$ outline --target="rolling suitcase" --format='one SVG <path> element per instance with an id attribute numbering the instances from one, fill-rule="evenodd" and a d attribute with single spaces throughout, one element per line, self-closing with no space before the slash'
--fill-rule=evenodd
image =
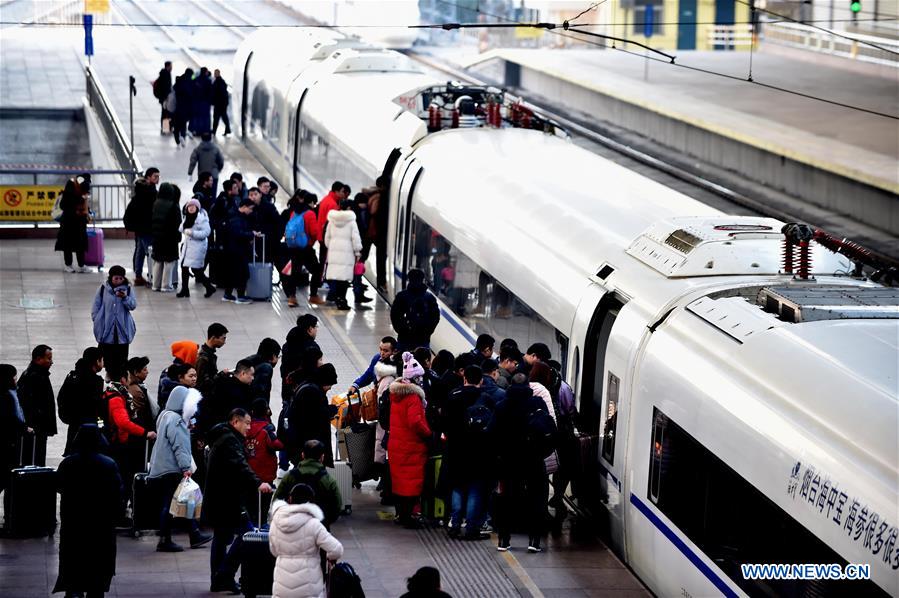
<path id="1" fill-rule="evenodd" d="M 440 479 L 440 472 L 442 464 L 442 455 L 437 455 L 429 458 L 426 466 L 424 488 L 422 496 L 422 513 L 425 518 L 433 520 L 444 520 L 447 514 L 446 509 L 446 502 L 438 490 L 438 483 Z"/>
<path id="2" fill-rule="evenodd" d="M 266 301 L 270 301 L 272 296 L 272 287 L 273 265 L 266 262 L 265 249 L 265 235 L 262 235 L 262 261 L 257 263 L 254 250 L 253 262 L 249 266 L 249 276 L 246 289 L 246 296 L 255 300 Z"/>
<path id="3" fill-rule="evenodd" d="M 353 496 L 353 476 L 352 471 L 347 462 L 338 460 L 334 462 L 334 468 L 327 468 L 328 472 L 336 481 L 343 500 L 344 506 L 343 510 L 345 514 L 351 514 L 352 510 Z"/>
<path id="4" fill-rule="evenodd" d="M 84 257 L 85 266 L 96 266 L 102 268 L 104 264 L 105 255 L 104 250 L 104 233 L 103 229 L 92 227 L 87 230 L 87 234 L 88 242 Z"/>
<path id="5" fill-rule="evenodd" d="M 271 595 L 273 586 L 273 580 L 276 561 L 269 548 L 269 532 L 261 525 L 242 535 L 243 545 L 241 549 L 241 569 L 240 584 L 243 595 L 249 597 L 255 597 L 261 595 Z M 262 493 L 258 492 L 258 518 L 262 519 Z"/>
<path id="6" fill-rule="evenodd" d="M 4 494 L 5 529 L 10 536 L 27 537 L 52 536 L 56 528 L 56 481 L 54 468 L 30 465 L 13 469 L 10 473 L 9 485 Z M 20 466 L 23 462 L 23 454 L 24 444 L 20 439 Z M 35 460 L 36 443 L 32 441 L 32 464 Z"/>
<path id="7" fill-rule="evenodd" d="M 140 537 L 142 531 L 157 530 L 159 526 L 160 509 L 159 497 L 155 497 L 148 476 L 149 438 L 145 446 L 145 457 L 143 467 L 144 471 L 134 475 L 132 483 L 131 515 L 132 519 L 132 534 L 135 538 Z"/>
<path id="8" fill-rule="evenodd" d="M 356 484 L 379 477 L 375 467 L 375 446 L 376 424 L 372 423 L 356 423 L 345 429 L 344 434 L 349 462 L 353 477 Z"/>

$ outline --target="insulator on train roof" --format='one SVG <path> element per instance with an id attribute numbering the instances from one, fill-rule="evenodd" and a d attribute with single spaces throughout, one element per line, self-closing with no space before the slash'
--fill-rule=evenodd
<path id="1" fill-rule="evenodd" d="M 428 130 L 430 132 L 435 132 L 441 130 L 442 126 L 442 118 L 443 116 L 440 107 L 432 103 L 428 109 L 428 115 L 429 119 Z"/>
<path id="2" fill-rule="evenodd" d="M 451 113 L 451 128 L 459 128 L 460 120 L 460 113 L 459 109 L 454 107 Z"/>

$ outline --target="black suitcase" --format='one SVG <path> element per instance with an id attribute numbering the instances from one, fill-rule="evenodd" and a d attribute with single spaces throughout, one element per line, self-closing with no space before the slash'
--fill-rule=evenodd
<path id="1" fill-rule="evenodd" d="M 132 486 L 131 513 L 132 519 L 132 535 L 139 538 L 142 531 L 150 531 L 159 529 L 160 506 L 159 497 L 155 496 L 154 489 L 148 477 L 148 470 L 134 475 Z M 147 440 L 145 451 L 144 470 L 148 469 L 149 440 Z"/>
<path id="2" fill-rule="evenodd" d="M 260 525 L 252 531 L 246 532 L 243 536 L 243 545 L 241 549 L 241 569 L 240 584 L 243 595 L 249 598 L 272 594 L 274 573 L 276 561 L 269 548 L 269 531 Z M 260 491 L 258 512 L 259 520 L 262 520 L 262 496 Z"/>
<path id="3" fill-rule="evenodd" d="M 27 537 L 53 536 L 57 525 L 56 512 L 56 477 L 54 468 L 29 465 L 13 469 L 10 473 L 10 483 L 4 494 L 5 529 L 10 536 Z M 20 440 L 20 466 L 23 461 L 22 456 L 23 444 Z M 35 460 L 36 443 L 32 443 L 33 452 L 32 464 Z"/>

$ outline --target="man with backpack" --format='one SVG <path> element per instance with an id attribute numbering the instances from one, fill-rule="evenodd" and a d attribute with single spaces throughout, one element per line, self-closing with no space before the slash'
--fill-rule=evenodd
<path id="1" fill-rule="evenodd" d="M 452 488 L 451 518 L 448 529 L 449 537 L 459 537 L 461 533 L 462 518 L 466 519 L 465 540 L 479 540 L 490 536 L 481 532 L 485 517 L 487 482 L 491 475 L 489 442 L 492 426 L 492 411 L 481 399 L 482 369 L 476 365 L 468 365 L 464 371 L 464 385 L 452 391 L 443 410 L 444 431 L 447 441 L 444 467 Z"/>
<path id="2" fill-rule="evenodd" d="M 102 355 L 98 347 L 88 347 L 83 351 L 82 356 L 76 363 L 74 369 L 66 376 L 57 398 L 59 417 L 68 426 L 67 439 L 63 456 L 68 456 L 72 451 L 76 434 L 81 425 L 87 423 L 96 424 L 99 418 L 106 418 L 106 410 L 103 402 L 104 380 L 98 373 L 105 367 Z"/>
<path id="3" fill-rule="evenodd" d="M 274 495 L 273 500 L 287 500 L 292 488 L 298 484 L 305 484 L 311 487 L 315 494 L 314 503 L 320 507 L 325 515 L 324 524 L 327 529 L 338 519 L 343 508 L 343 500 L 336 480 L 328 473 L 324 464 L 325 448 L 324 444 L 318 440 L 313 439 L 306 442 L 303 447 L 302 454 L 302 460 L 284 476 Z"/>
<path id="4" fill-rule="evenodd" d="M 164 121 L 171 116 L 166 108 L 166 101 L 172 89 L 172 77 L 171 79 L 172 64 L 171 60 L 164 63 L 164 68 L 160 70 L 158 78 L 153 83 L 153 92 L 154 96 L 159 102 L 161 107 L 160 126 L 160 133 L 165 135 L 164 125 Z"/>
<path id="5" fill-rule="evenodd" d="M 303 190 L 297 190 L 289 203 L 290 209 L 281 215 L 285 228 L 284 236 L 288 252 L 288 258 L 291 263 L 291 273 L 284 281 L 284 288 L 289 307 L 297 307 L 296 290 L 300 285 L 303 267 L 308 271 L 310 280 L 309 304 L 324 304 L 325 300 L 317 296 L 321 276 L 320 267 L 313 246 L 321 237 L 315 212 L 310 206 L 316 202 L 316 196 Z"/>
<path id="6" fill-rule="evenodd" d="M 150 252 L 153 239 L 152 228 L 153 206 L 157 196 L 157 187 L 160 177 L 160 172 L 158 168 L 150 167 L 145 172 L 144 176 L 135 180 L 134 187 L 131 200 L 126 208 L 123 218 L 123 223 L 126 230 L 135 234 L 135 247 L 133 255 L 133 267 L 135 275 L 134 284 L 138 286 L 148 285 L 152 278 L 153 265 Z M 148 275 L 146 280 L 142 275 L 145 258 L 147 262 L 147 271 Z"/>
<path id="7" fill-rule="evenodd" d="M 440 312 L 435 298 L 429 291 L 425 283 L 425 273 L 419 269 L 411 269 L 407 275 L 408 287 L 398 293 L 391 308 L 391 322 L 398 337 L 399 351 L 411 351 L 419 347 L 430 347 L 430 339 L 440 320 Z"/>

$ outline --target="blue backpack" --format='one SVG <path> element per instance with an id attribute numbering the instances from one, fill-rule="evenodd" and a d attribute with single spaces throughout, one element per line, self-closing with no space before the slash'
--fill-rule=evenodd
<path id="1" fill-rule="evenodd" d="M 285 230 L 285 238 L 288 248 L 305 248 L 308 243 L 308 239 L 305 228 L 305 223 L 304 214 L 294 214 L 290 219 Z"/>

